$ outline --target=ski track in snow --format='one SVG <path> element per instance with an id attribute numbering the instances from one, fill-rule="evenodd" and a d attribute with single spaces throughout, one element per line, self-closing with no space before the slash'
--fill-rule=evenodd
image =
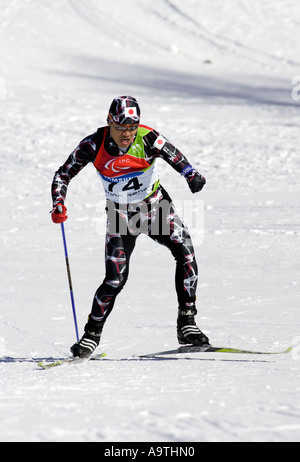
<path id="1" fill-rule="evenodd" d="M 299 74 L 299 5 L 293 1 L 234 0 L 230 2 L 189 0 L 183 6 L 179 0 L 142 1 L 108 2 L 69 0 L 9 0 L 0 0 L 0 47 L 2 58 L 0 79 L 0 131 L 2 144 L 0 172 L 1 219 L 0 404 L 0 441 L 97 441 L 105 442 L 300 441 L 299 372 L 300 368 L 299 267 L 300 206 L 299 201 L 299 101 L 292 100 L 292 79 Z M 141 235 L 132 258 L 130 277 L 106 325 L 100 350 L 107 353 L 105 360 L 41 371 L 35 362 L 66 357 L 75 338 L 60 229 L 52 224 L 50 189 L 53 174 L 83 137 L 105 123 L 108 106 L 114 96 L 131 92 L 141 101 L 143 122 L 154 127 L 172 141 L 207 178 L 207 186 L 200 195 L 191 196 L 184 180 L 161 161 L 161 178 L 179 210 L 192 202 L 192 209 L 197 210 L 197 220 L 185 217 L 192 234 L 199 263 L 198 323 L 216 346 L 279 351 L 293 344 L 294 352 L 283 357 L 255 358 L 204 355 L 187 359 L 135 360 L 133 356 L 175 347 L 177 306 L 174 285 L 174 261 L 167 251 Z M 104 276 L 104 195 L 93 168 L 89 166 L 70 184 L 67 201 L 69 218 L 66 229 L 79 327 L 82 332 L 95 291 Z"/>

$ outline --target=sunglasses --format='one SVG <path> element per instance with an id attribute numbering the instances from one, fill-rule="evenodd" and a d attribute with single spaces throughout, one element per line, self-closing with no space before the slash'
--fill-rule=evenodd
<path id="1" fill-rule="evenodd" d="M 135 126 L 129 125 L 116 125 L 114 122 L 114 128 L 115 126 L 116 130 L 121 131 L 125 131 L 130 130 L 128 131 L 132 132 L 138 129 L 139 127 L 139 125 L 133 125 Z"/>
<path id="2" fill-rule="evenodd" d="M 138 129 L 139 128 L 139 124 L 133 125 L 119 125 L 115 123 L 109 113 L 110 124 L 111 123 L 113 123 L 114 127 L 119 131 L 126 131 L 128 130 L 132 132 Z"/>

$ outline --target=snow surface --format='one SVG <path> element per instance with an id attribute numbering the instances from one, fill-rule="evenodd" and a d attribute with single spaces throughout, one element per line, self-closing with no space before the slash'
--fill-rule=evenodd
<path id="1" fill-rule="evenodd" d="M 97 0 L 0 0 L 0 70 L 1 196 L 0 429 L 0 441 L 198 442 L 300 441 L 300 317 L 299 237 L 300 231 L 299 179 L 300 175 L 299 139 L 300 79 L 299 2 L 292 0 L 184 0 L 116 0 L 112 2 Z M 184 180 L 166 164 L 160 162 L 161 180 L 179 208 L 188 200 L 201 217 L 204 210 L 204 230 L 187 220 L 195 241 L 199 267 L 198 324 L 210 337 L 213 345 L 275 351 L 294 345 L 293 353 L 283 357 L 198 356 L 187 360 L 129 360 L 132 356 L 175 347 L 177 306 L 174 285 L 174 263 L 168 251 L 142 236 L 133 255 L 129 282 L 120 296 L 105 328 L 101 349 L 108 354 L 106 360 L 42 371 L 29 359 L 66 357 L 75 338 L 60 228 L 52 224 L 49 213 L 51 208 L 50 187 L 54 173 L 81 139 L 105 123 L 108 106 L 114 96 L 129 93 L 137 97 L 142 107 L 144 123 L 153 126 L 179 147 L 208 180 L 205 191 L 192 197 Z M 69 217 L 66 227 L 79 327 L 81 333 L 95 292 L 104 275 L 104 195 L 92 166 L 88 166 L 70 185 L 67 202 Z"/>

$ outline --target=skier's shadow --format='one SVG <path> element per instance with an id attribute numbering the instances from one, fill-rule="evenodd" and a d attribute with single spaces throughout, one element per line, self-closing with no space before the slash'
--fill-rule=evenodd
<path id="1" fill-rule="evenodd" d="M 45 357 L 35 358 L 17 357 L 13 357 L 5 356 L 0 358 L 0 364 L 3 363 L 32 363 L 47 362 L 54 362 L 59 361 L 64 359 L 62 356 L 61 358 L 55 357 Z"/>
<path id="2" fill-rule="evenodd" d="M 100 361 L 105 362 L 149 362 L 176 361 L 182 361 L 183 358 L 169 357 L 145 357 L 141 358 L 137 357 L 136 358 L 127 358 L 113 359 L 105 358 Z M 184 357 L 184 361 L 219 362 L 234 362 L 234 363 L 238 362 L 249 363 L 253 362 L 266 363 L 275 362 L 268 360 L 246 359 L 232 359 L 210 358 L 185 358 Z"/>
<path id="3" fill-rule="evenodd" d="M 23 363 L 28 363 L 37 364 L 40 362 L 50 363 L 64 360 L 66 357 L 41 357 L 37 358 L 15 357 L 4 356 L 0 358 L 0 364 Z M 182 361 L 182 358 L 170 357 L 145 357 L 141 358 L 137 357 L 133 357 L 131 358 L 105 358 L 96 361 L 91 358 L 91 360 L 86 362 L 145 362 Z M 269 360 L 265 360 L 237 359 L 232 359 L 210 358 L 184 358 L 184 361 L 219 362 L 238 362 L 249 363 L 254 362 L 267 363 L 274 362 Z"/>

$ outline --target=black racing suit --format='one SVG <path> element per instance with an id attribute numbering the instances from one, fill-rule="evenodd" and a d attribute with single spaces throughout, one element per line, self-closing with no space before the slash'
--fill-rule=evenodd
<path id="1" fill-rule="evenodd" d="M 106 253 L 105 258 L 106 272 L 104 281 L 96 292 L 94 297 L 91 316 L 96 321 L 104 322 L 114 306 L 115 300 L 127 281 L 129 270 L 130 257 L 134 249 L 137 237 L 142 233 L 147 235 L 155 241 L 169 248 L 176 261 L 176 273 L 175 282 L 179 306 L 182 307 L 195 302 L 198 277 L 198 273 L 193 246 L 189 232 L 179 217 L 168 194 L 157 181 L 154 189 L 144 200 L 128 204 L 120 203 L 107 199 L 107 218 Z M 64 204 L 69 183 L 90 161 L 96 165 L 101 146 L 110 160 L 106 165 L 124 154 L 114 142 L 107 127 L 102 127 L 94 134 L 85 138 L 71 154 L 65 163 L 55 174 L 52 186 L 53 205 Z M 192 169 L 189 163 L 182 153 L 152 128 L 143 138 L 144 158 L 150 167 L 158 157 L 162 158 L 178 172 L 184 175 Z M 132 189 L 134 185 L 131 178 L 126 189 Z M 114 190 L 115 184 L 111 182 L 108 189 Z"/>

